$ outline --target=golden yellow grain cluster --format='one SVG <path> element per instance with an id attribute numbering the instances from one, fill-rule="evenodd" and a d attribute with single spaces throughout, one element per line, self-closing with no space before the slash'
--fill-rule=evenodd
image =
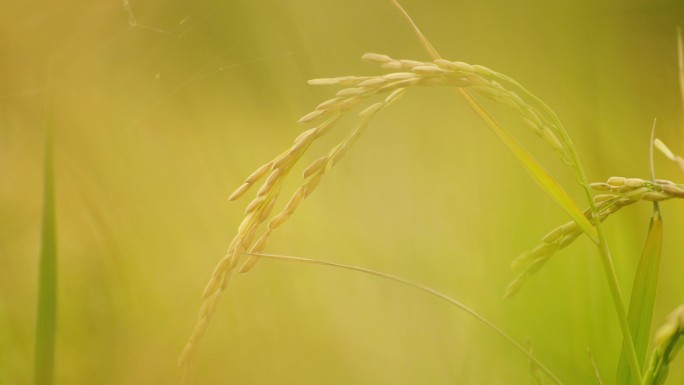
<path id="1" fill-rule="evenodd" d="M 679 185 L 667 180 L 658 179 L 653 182 L 638 178 L 615 177 L 611 177 L 605 182 L 590 184 L 591 188 L 599 193 L 593 197 L 598 213 L 598 220 L 603 221 L 621 208 L 639 201 L 658 202 L 674 198 L 684 198 L 684 185 Z M 543 237 L 542 242 L 533 249 L 522 254 L 513 261 L 511 267 L 514 271 L 519 272 L 517 276 L 507 287 L 505 297 L 510 297 L 518 291 L 529 276 L 537 271 L 559 250 L 573 242 L 582 232 L 574 221 L 570 221 L 556 228 Z M 591 222 L 592 218 L 591 210 L 585 210 L 584 214 Z"/>
<path id="2" fill-rule="evenodd" d="M 682 304 L 671 313 L 666 321 L 657 331 L 655 337 L 656 346 L 652 354 L 644 376 L 644 384 L 662 384 L 667 376 L 669 371 L 670 364 L 681 347 L 682 339 L 684 336 L 684 304 Z"/>

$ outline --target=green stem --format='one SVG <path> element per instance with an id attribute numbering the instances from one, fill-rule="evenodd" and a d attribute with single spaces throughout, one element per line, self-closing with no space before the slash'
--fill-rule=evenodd
<path id="1" fill-rule="evenodd" d="M 551 379 L 558 385 L 562 385 L 562 382 L 547 367 L 525 348 L 517 342 L 510 336 L 491 322 L 466 305 L 451 297 L 428 286 L 386 273 L 355 266 L 307 258 L 274 254 L 254 253 L 243 253 L 247 255 L 277 260 L 326 266 L 331 267 L 360 272 L 400 283 L 409 287 L 423 291 L 439 298 L 457 307 L 466 313 L 473 317 L 498 334 L 520 351 L 538 366 Z"/>
<path id="2" fill-rule="evenodd" d="M 627 357 L 632 374 L 637 383 L 642 383 L 642 378 L 641 371 L 636 352 L 634 341 L 629 324 L 628 316 L 622 295 L 609 248 L 602 228 L 602 224 L 599 218 L 598 210 L 594 202 L 592 192 L 581 163 L 572 142 L 557 116 L 552 110 L 551 115 L 558 126 L 563 140 L 567 143 L 570 150 L 571 159 L 575 165 L 576 175 L 583 188 L 592 213 L 593 223 L 596 229 L 598 240 L 597 246 L 601 257 L 601 261 L 611 294 L 623 337 L 623 343 L 626 349 Z"/>

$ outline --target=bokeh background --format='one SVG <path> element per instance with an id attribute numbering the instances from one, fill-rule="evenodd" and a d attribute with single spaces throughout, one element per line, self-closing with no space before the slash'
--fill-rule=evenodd
<path id="1" fill-rule="evenodd" d="M 337 90 L 307 86 L 310 78 L 382 72 L 358 58 L 367 51 L 420 60 L 429 58 L 388 1 L 264 0 L 88 1 L 46 2 L 1 0 L 0 31 L 0 384 L 31 384 L 42 198 L 42 171 L 46 126 L 54 127 L 59 259 L 59 312 L 56 358 L 57 384 L 174 384 L 181 378 L 175 363 L 196 319 L 201 291 L 239 224 L 247 199 L 227 204 L 228 195 L 254 169 L 285 149 L 302 129 L 295 121 Z M 598 257 L 588 240 L 582 238 L 553 258 L 514 299 L 502 300 L 505 285 L 514 277 L 508 266 L 514 257 L 537 244 L 547 231 L 568 220 L 516 163 L 506 149 L 451 89 L 415 89 L 375 119 L 366 135 L 272 239 L 267 251 L 323 259 L 381 270 L 430 285 L 470 305 L 523 343 L 529 338 L 538 357 L 569 384 L 595 383 L 589 349 L 607 384 L 614 378 L 621 336 Z M 196 384 L 528 384 L 528 361 L 519 352 L 461 311 L 422 293 L 376 278 L 345 271 L 264 260 L 250 274 L 233 279 L 197 353 L 192 378 Z M 490 66 L 520 81 L 556 110 L 571 134 L 591 181 L 602 181 L 611 176 L 648 177 L 648 135 L 653 119 L 658 117 L 658 135 L 678 153 L 684 153 L 684 125 L 677 77 L 676 26 L 684 23 L 684 4 L 679 0 L 582 1 L 406 0 L 402 3 L 445 58 Z M 684 204 L 674 201 L 663 204 L 665 227 L 663 263 L 654 323 L 659 326 L 670 311 L 684 300 Z M 650 205 L 640 204 L 624 209 L 605 223 L 624 294 L 628 293 L 648 224 Z M 584 199 L 569 170 L 507 110 L 487 103 L 509 129 L 538 157 L 578 201 Z M 351 128 L 348 121 L 310 150 L 306 162 L 326 152 Z M 655 157 L 658 177 L 683 181 L 684 176 L 662 156 Z M 682 384 L 684 362 L 678 357 L 669 384 Z"/>

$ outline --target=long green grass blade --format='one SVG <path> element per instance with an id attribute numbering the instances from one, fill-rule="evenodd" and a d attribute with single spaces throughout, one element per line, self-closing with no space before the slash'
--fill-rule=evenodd
<path id="1" fill-rule="evenodd" d="M 46 142 L 44 173 L 44 195 L 42 225 L 42 237 L 39 264 L 38 299 L 36 330 L 34 380 L 34 385 L 53 385 L 55 336 L 56 326 L 57 300 L 56 290 L 57 280 L 56 268 L 57 264 L 54 183 L 53 140 L 51 129 L 49 127 Z"/>
<path id="2" fill-rule="evenodd" d="M 651 219 L 647 237 L 638 266 L 631 295 L 628 316 L 628 320 L 633 339 L 639 365 L 643 368 L 647 353 L 657 286 L 662 246 L 662 220 L 658 210 L 654 210 L 654 214 Z M 632 377 L 624 346 L 623 347 L 618 365 L 617 384 L 631 385 L 636 383 Z"/>
<path id="3" fill-rule="evenodd" d="M 597 232 L 593 226 L 568 194 L 560 185 L 533 156 L 502 128 L 498 122 L 485 110 L 477 102 L 466 90 L 459 89 L 471 106 L 478 114 L 489 126 L 499 138 L 508 148 L 528 173 L 557 204 L 564 209 L 585 233 L 596 243 L 598 243 Z"/>

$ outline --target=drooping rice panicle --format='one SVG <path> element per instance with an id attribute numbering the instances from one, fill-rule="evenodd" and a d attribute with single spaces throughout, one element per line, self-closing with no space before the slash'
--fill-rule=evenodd
<path id="1" fill-rule="evenodd" d="M 315 79 L 308 82 L 312 85 L 338 85 L 350 87 L 338 92 L 335 98 L 322 103 L 318 108 L 305 116 L 301 121 L 309 121 L 336 111 L 347 109 L 357 104 L 370 95 L 398 88 L 414 86 L 446 86 L 463 87 L 473 91 L 482 96 L 511 107 L 517 111 L 525 123 L 534 133 L 543 138 L 552 149 L 567 163 L 571 163 L 568 145 L 562 142 L 560 133 L 561 129 L 554 120 L 555 114 L 545 105 L 540 109 L 535 106 L 540 100 L 509 77 L 482 66 L 439 59 L 432 62 L 426 62 L 411 60 L 398 60 L 385 55 L 369 53 L 362 56 L 363 60 L 378 64 L 381 68 L 402 71 L 376 76 L 348 76 L 333 78 Z"/>
<path id="2" fill-rule="evenodd" d="M 324 173 L 337 163 L 359 137 L 372 117 L 384 107 L 390 104 L 402 93 L 406 86 L 415 83 L 415 75 L 391 74 L 375 82 L 375 87 L 367 90 L 359 87 L 344 89 L 338 93 L 337 97 L 321 104 L 317 109 L 301 118 L 299 123 L 307 123 L 326 118 L 321 124 L 300 134 L 290 148 L 252 173 L 238 189 L 230 195 L 229 200 L 236 200 L 243 195 L 261 179 L 265 179 L 256 196 L 247 206 L 243 220 L 225 255 L 218 263 L 203 293 L 203 300 L 196 325 L 187 344 L 183 351 L 179 360 L 180 366 L 187 366 L 198 340 L 200 339 L 215 308 L 220 295 L 235 269 L 242 254 L 246 251 L 254 253 L 264 249 L 272 232 L 289 218 L 302 201 L 315 189 Z M 319 164 L 323 166 L 317 169 L 308 168 L 304 183 L 296 190 L 283 210 L 269 219 L 271 213 L 280 194 L 282 183 L 293 167 L 314 141 L 324 135 L 335 125 L 342 114 L 368 97 L 380 93 L 390 93 L 383 101 L 369 106 L 359 114 L 361 121 L 339 145 L 332 149 L 325 159 L 319 159 Z M 345 77 L 328 80 L 312 80 L 313 84 L 337 84 L 350 85 L 372 78 L 368 77 Z M 250 257 L 239 270 L 246 273 L 253 266 L 258 258 Z M 266 231 L 254 242 L 257 232 L 266 222 Z"/>
<path id="3" fill-rule="evenodd" d="M 269 238 L 274 230 L 283 223 L 291 216 L 302 201 L 313 192 L 323 175 L 329 171 L 341 158 L 358 139 L 366 129 L 369 121 L 383 108 L 390 104 L 400 96 L 404 89 L 397 89 L 388 96 L 384 101 L 373 104 L 359 113 L 360 121 L 342 142 L 341 142 L 330 151 L 327 156 L 317 159 L 304 170 L 304 182 L 293 194 L 284 209 L 273 217 L 267 226 L 267 230 L 257 241 L 249 251 L 251 253 L 258 253 L 263 251 Z M 251 255 L 241 267 L 239 271 L 243 273 L 249 271 L 259 259 L 257 256 Z"/>
<path id="4" fill-rule="evenodd" d="M 684 198 L 684 185 L 679 185 L 667 180 L 658 179 L 653 182 L 638 178 L 611 177 L 606 182 L 594 183 L 590 185 L 598 194 L 593 197 L 599 213 L 598 220 L 603 221 L 609 216 L 624 207 L 640 201 L 658 202 L 674 198 Z M 544 237 L 541 244 L 517 257 L 511 264 L 512 270 L 519 272 L 515 279 L 508 285 L 505 295 L 506 299 L 513 296 L 521 287 L 527 278 L 538 270 L 559 250 L 567 246 L 582 234 L 576 223 L 572 221 L 554 229 Z M 589 220 L 592 214 L 590 210 L 586 210 L 584 214 Z"/>
<path id="5" fill-rule="evenodd" d="M 247 178 L 245 182 L 231 195 L 230 200 L 237 199 L 242 195 L 257 181 L 268 175 L 255 197 L 248 205 L 245 216 L 238 228 L 237 233 L 231 242 L 226 255 L 218 262 L 202 296 L 203 300 L 196 324 L 179 360 L 180 366 L 187 366 L 195 347 L 205 330 L 206 326 L 216 307 L 220 294 L 225 287 L 243 252 L 250 249 L 258 229 L 268 218 L 279 196 L 283 181 L 297 161 L 301 157 L 316 138 L 320 137 L 320 133 L 328 130 L 339 119 L 339 114 L 334 114 L 316 127 L 305 131 L 296 139 L 291 147 L 271 161 L 258 169 Z"/>

